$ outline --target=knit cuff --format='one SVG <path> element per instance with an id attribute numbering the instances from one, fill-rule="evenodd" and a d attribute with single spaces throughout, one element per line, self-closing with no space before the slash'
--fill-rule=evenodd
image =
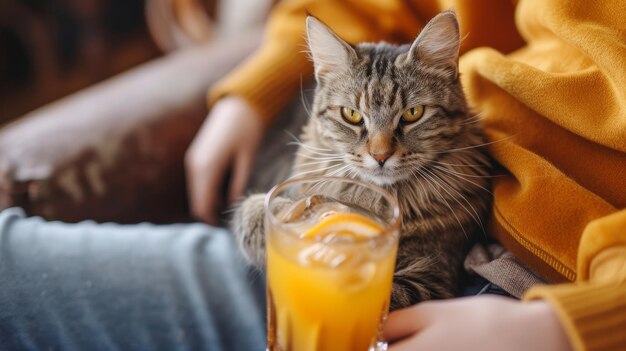
<path id="1" fill-rule="evenodd" d="M 575 350 L 623 350 L 626 344 L 626 303 L 626 282 L 588 283 L 583 283 L 548 286 L 540 286 L 530 289 L 523 298 L 527 300 L 538 299 L 545 299 L 552 304 Z"/>

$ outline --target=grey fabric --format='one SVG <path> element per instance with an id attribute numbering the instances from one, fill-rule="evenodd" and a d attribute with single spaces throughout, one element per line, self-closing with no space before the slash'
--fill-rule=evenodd
<path id="1" fill-rule="evenodd" d="M 523 264 L 519 261 L 501 245 L 496 243 L 486 245 L 484 244 L 476 244 L 470 251 L 466 257 L 464 264 L 467 271 L 471 273 L 476 273 L 488 281 L 496 285 L 511 295 L 517 298 L 521 298 L 527 290 L 531 288 L 533 285 L 546 283 L 539 275 Z"/>
<path id="2" fill-rule="evenodd" d="M 260 273 L 251 270 L 240 257 L 231 236 L 227 231 L 200 224 L 188 224 L 157 226 L 149 224 L 127 225 L 110 224 L 45 222 L 39 218 L 25 218 L 21 209 L 11 208 L 0 213 L 0 350 L 240 350 L 249 351 L 265 349 L 264 302 L 264 280 Z"/>

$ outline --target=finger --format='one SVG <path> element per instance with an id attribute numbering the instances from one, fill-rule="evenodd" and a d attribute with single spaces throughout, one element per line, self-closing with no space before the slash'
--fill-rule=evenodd
<path id="1" fill-rule="evenodd" d="M 220 171 L 223 167 L 220 162 L 216 162 L 211 166 L 205 162 L 195 162 L 189 167 L 189 171 L 187 175 L 188 183 L 188 190 L 192 214 L 197 218 L 211 224 L 217 224 L 216 209 L 220 201 L 220 193 L 219 189 L 223 180 L 223 171 Z"/>
<path id="2" fill-rule="evenodd" d="M 249 152 L 240 152 L 234 161 L 233 170 L 233 175 L 231 181 L 228 198 L 229 204 L 232 204 L 240 198 L 245 190 L 251 173 L 254 160 L 254 155 Z"/>
<path id="3" fill-rule="evenodd" d="M 420 344 L 419 340 L 420 339 L 416 340 L 417 337 L 409 337 L 407 338 L 399 341 L 389 346 L 388 350 L 391 351 L 405 351 L 428 350 L 432 350 L 432 348 L 429 349 L 423 348 L 419 346 Z"/>
<path id="4" fill-rule="evenodd" d="M 202 189 L 202 185 L 198 183 L 197 179 L 196 170 L 197 167 L 194 161 L 190 150 L 188 150 L 185 159 L 185 169 L 186 187 L 188 198 L 189 205 L 191 213 L 194 217 L 198 217 L 197 213 L 198 213 L 200 209 L 197 202 L 197 195 L 199 190 Z"/>
<path id="5" fill-rule="evenodd" d="M 436 333 L 431 333 L 427 328 L 416 334 L 415 334 L 390 345 L 388 349 L 390 351 L 405 351 L 428 350 L 446 351 L 464 349 L 458 347 L 450 348 L 450 345 L 445 340 L 437 339 Z"/>
<path id="6" fill-rule="evenodd" d="M 428 317 L 424 308 L 420 304 L 404 309 L 395 311 L 390 314 L 384 325 L 383 334 L 383 339 L 389 341 L 399 340 L 400 339 L 405 338 L 417 332 L 426 326 L 428 321 Z"/>
<path id="7" fill-rule="evenodd" d="M 213 194 L 209 189 L 218 181 L 212 177 L 203 177 L 201 172 L 196 172 L 196 174 L 191 182 L 190 190 L 191 210 L 194 217 L 205 222 L 212 224 L 215 222 L 215 218 L 212 209 L 215 208 L 215 202 L 217 201 L 216 194 Z"/>
<path id="8" fill-rule="evenodd" d="M 219 223 L 217 213 L 219 207 L 222 200 L 222 193 L 220 190 L 223 184 L 223 175 L 221 171 L 215 171 L 213 170 L 208 172 L 204 179 L 203 186 L 199 191 L 194 203 L 195 203 L 197 208 L 196 215 L 205 222 L 212 225 L 218 225 Z"/>

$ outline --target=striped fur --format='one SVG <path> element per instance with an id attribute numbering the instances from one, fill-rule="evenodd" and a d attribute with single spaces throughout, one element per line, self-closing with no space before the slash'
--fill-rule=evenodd
<path id="1" fill-rule="evenodd" d="M 397 195 L 403 215 L 403 224 L 391 302 L 392 309 L 408 306 L 422 300 L 451 297 L 455 295 L 466 247 L 471 239 L 481 230 L 489 205 L 489 160 L 481 146 L 485 145 L 478 117 L 470 115 L 457 72 L 459 41 L 458 24 L 454 12 L 448 11 L 435 16 L 412 45 L 397 46 L 385 43 L 362 43 L 353 47 L 345 43 L 319 21 L 308 18 L 309 44 L 318 82 L 309 123 L 304 129 L 294 168 L 294 176 L 319 174 L 357 178 L 380 185 Z M 252 196 L 235 213 L 234 228 L 243 249 L 252 260 L 261 264 L 263 259 L 262 202 L 259 196 Z M 375 135 L 387 135 L 395 153 L 382 165 L 375 160 L 369 152 L 371 138 Z M 415 105 L 426 105 L 424 116 L 416 123 L 409 124 L 400 122 L 401 114 Z M 364 121 L 358 125 L 347 123 L 341 116 L 340 107 L 346 107 L 360 111 Z M 331 47 L 335 52 L 323 52 Z"/>

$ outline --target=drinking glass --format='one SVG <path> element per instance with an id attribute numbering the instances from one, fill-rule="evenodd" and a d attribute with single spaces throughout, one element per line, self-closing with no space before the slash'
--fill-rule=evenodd
<path id="1" fill-rule="evenodd" d="M 400 222 L 400 212 L 396 198 L 382 188 L 356 180 L 332 177 L 309 177 L 289 180 L 274 187 L 265 198 L 265 221 L 267 260 L 268 318 L 268 351 L 373 351 L 386 350 L 387 345 L 380 338 L 381 327 L 387 316 L 398 242 Z M 342 223 L 334 223 L 336 232 L 326 226 L 326 236 L 308 236 L 319 228 L 321 222 L 333 215 Z M 360 224 L 375 222 L 381 230 L 375 235 L 351 235 L 359 232 Z M 355 216 L 368 221 L 354 220 Z"/>

